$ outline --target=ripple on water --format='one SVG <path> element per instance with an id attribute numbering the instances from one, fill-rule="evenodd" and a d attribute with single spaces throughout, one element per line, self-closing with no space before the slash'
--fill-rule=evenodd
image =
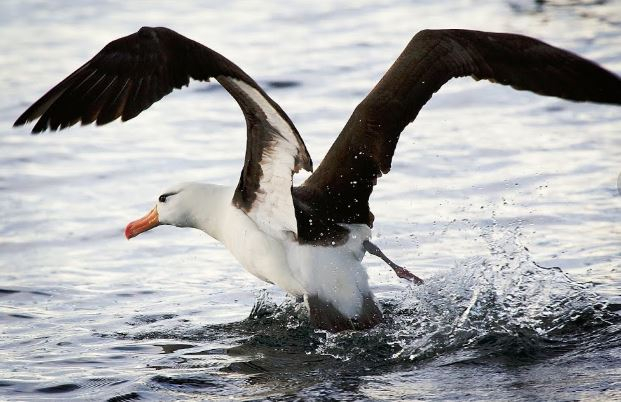
<path id="1" fill-rule="evenodd" d="M 154 330 L 136 328 L 136 332 L 123 336 L 137 340 L 154 339 L 193 340 L 190 344 L 168 344 L 173 355 L 160 361 L 159 370 L 176 369 L 175 375 L 156 375 L 149 380 L 157 386 L 177 389 L 225 389 L 221 379 L 229 374 L 241 375 L 261 392 L 265 389 L 284 393 L 305 389 L 308 397 L 319 397 L 323 391 L 316 386 L 340 377 L 339 387 L 360 385 L 360 376 L 380 376 L 414 369 L 424 371 L 434 367 L 478 367 L 483 363 L 492 374 L 494 365 L 524 367 L 556 361 L 547 369 L 556 372 L 558 366 L 588 352 L 599 352 L 621 347 L 621 324 L 619 319 L 589 287 L 573 280 L 558 268 L 544 267 L 533 261 L 528 250 L 521 245 L 515 232 L 492 229 L 482 235 L 489 247 L 489 255 L 460 263 L 444 273 L 429 278 L 424 285 L 409 287 L 381 300 L 387 319 L 385 323 L 367 332 L 346 332 L 334 334 L 312 329 L 303 306 L 289 298 L 277 304 L 266 291 L 260 294 L 249 317 L 243 321 L 216 325 L 179 327 L 175 325 Z M 177 369 L 199 367 L 206 371 L 201 373 L 182 374 Z M 224 347 L 214 347 L 215 343 L 224 343 Z"/>

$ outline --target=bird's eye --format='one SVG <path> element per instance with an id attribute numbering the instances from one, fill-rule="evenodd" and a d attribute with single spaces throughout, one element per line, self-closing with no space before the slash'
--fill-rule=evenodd
<path id="1" fill-rule="evenodd" d="M 159 196 L 159 199 L 158 197 L 159 202 L 164 203 L 167 201 L 167 198 L 178 193 L 174 192 L 168 192 L 170 193 L 165 193 Z"/>

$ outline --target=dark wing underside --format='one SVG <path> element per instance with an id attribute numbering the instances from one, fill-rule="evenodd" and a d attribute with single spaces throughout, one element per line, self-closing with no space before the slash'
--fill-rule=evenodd
<path id="1" fill-rule="evenodd" d="M 335 222 L 372 224 L 373 218 L 368 206 L 368 200 L 378 177 L 390 170 L 392 157 L 401 132 L 415 118 L 422 107 L 441 86 L 452 78 L 470 76 L 478 80 L 483 79 L 548 96 L 554 96 L 576 101 L 621 104 L 621 80 L 614 74 L 583 58 L 535 39 L 520 35 L 462 30 L 426 30 L 418 33 L 375 87 L 357 107 L 316 171 L 300 187 L 294 188 L 294 194 L 300 205 L 298 223 L 304 225 L 310 215 L 318 215 L 337 232 L 339 228 L 329 224 Z M 322 239 L 326 229 L 317 230 L 318 224 L 313 227 L 299 228 L 300 233 L 307 233 L 306 240 L 314 242 Z"/>
<path id="2" fill-rule="evenodd" d="M 16 127 L 39 118 L 31 132 L 38 133 L 47 130 L 58 130 L 78 123 L 87 124 L 95 122 L 99 125 L 108 123 L 120 117 L 124 121 L 130 120 L 175 89 L 188 85 L 190 78 L 205 81 L 222 75 L 253 82 L 251 78 L 235 65 L 216 52 L 167 28 L 157 28 L 143 27 L 137 32 L 110 42 L 99 53 L 77 70 L 54 87 L 24 112 L 15 122 Z"/>
<path id="3" fill-rule="evenodd" d="M 38 133 L 47 129 L 58 130 L 78 123 L 103 125 L 121 117 L 122 121 L 130 120 L 175 89 L 188 85 L 190 78 L 203 81 L 216 78 L 235 99 L 244 113 L 248 131 L 245 163 L 233 202 L 267 231 L 277 234 L 283 231 L 297 231 L 290 192 L 292 172 L 301 169 L 312 170 L 312 162 L 299 133 L 287 115 L 263 90 L 259 85 L 236 65 L 218 53 L 167 28 L 143 27 L 137 32 L 109 43 L 93 58 L 49 91 L 22 114 L 13 125 L 18 126 L 38 119 L 31 132 Z M 282 213 L 276 217 L 268 216 L 273 209 Z"/>

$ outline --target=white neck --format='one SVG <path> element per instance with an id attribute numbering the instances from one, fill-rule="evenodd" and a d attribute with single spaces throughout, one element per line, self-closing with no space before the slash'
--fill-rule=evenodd
<path id="1" fill-rule="evenodd" d="M 188 208 L 187 221 L 187 226 L 196 228 L 203 231 L 215 239 L 221 242 L 223 241 L 223 232 L 226 228 L 226 218 L 230 209 L 233 208 L 232 203 L 233 194 L 235 189 L 233 187 L 210 184 L 195 184 L 190 203 L 186 204 L 186 208 Z"/>

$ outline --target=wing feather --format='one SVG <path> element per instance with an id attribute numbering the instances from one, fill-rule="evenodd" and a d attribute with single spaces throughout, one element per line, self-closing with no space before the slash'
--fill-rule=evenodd
<path id="1" fill-rule="evenodd" d="M 312 202 L 307 208 L 321 212 L 325 219 L 335 222 L 372 224 L 373 218 L 368 205 L 368 200 L 378 177 L 390 170 L 393 154 L 402 130 L 414 120 L 422 107 L 442 85 L 453 78 L 467 76 L 507 85 L 519 90 L 527 90 L 541 95 L 554 96 L 570 100 L 615 104 L 621 104 L 621 78 L 594 63 L 570 52 L 557 48 L 535 39 L 521 35 L 463 30 L 424 30 L 415 35 L 402 53 L 379 82 L 357 107 L 318 168 L 301 186 L 294 189 L 297 197 Z"/>
<path id="2" fill-rule="evenodd" d="M 36 120 L 32 133 L 62 129 L 78 123 L 104 125 L 120 117 L 122 121 L 130 120 L 175 89 L 188 85 L 190 79 L 209 81 L 212 77 L 221 82 L 239 104 L 247 122 L 247 148 L 245 162 L 233 203 L 252 217 L 263 230 L 276 236 L 289 236 L 283 233 L 291 232 L 296 236 L 297 230 L 291 192 L 292 174 L 302 168 L 312 171 L 312 162 L 301 136 L 285 112 L 264 91 L 258 84 L 236 65 L 218 53 L 167 28 L 142 27 L 138 32 L 111 42 L 89 61 L 50 90 L 31 106 L 13 124 L 17 126 Z"/>

